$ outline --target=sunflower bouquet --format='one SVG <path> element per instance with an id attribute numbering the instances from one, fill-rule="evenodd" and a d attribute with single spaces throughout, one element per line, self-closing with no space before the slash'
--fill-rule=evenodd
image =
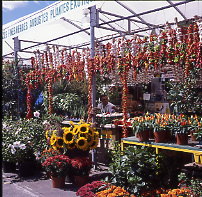
<path id="1" fill-rule="evenodd" d="M 92 128 L 92 124 L 81 121 L 79 123 L 75 123 L 71 121 L 70 120 L 70 124 L 67 126 L 62 128 L 60 131 L 56 130 L 50 130 L 46 131 L 46 136 L 47 140 L 49 137 L 50 141 L 50 144 L 54 150 L 61 149 L 61 148 L 69 150 L 76 149 L 84 151 L 86 151 L 94 149 L 97 147 L 99 138 L 99 134 L 93 126 Z"/>

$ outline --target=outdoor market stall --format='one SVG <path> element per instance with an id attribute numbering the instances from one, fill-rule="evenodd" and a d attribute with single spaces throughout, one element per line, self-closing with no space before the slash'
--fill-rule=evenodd
<path id="1" fill-rule="evenodd" d="M 98 144 L 98 135 L 106 135 L 106 138 L 110 138 L 126 144 L 154 147 L 157 151 L 161 149 L 167 149 L 194 153 L 196 160 L 200 165 L 201 150 L 198 141 L 192 146 L 199 145 L 193 148 L 187 141 L 175 146 L 174 135 L 185 133 L 187 137 L 192 131 L 201 141 L 201 115 L 200 108 L 202 104 L 200 99 L 202 76 L 202 21 L 200 1 L 162 2 L 146 2 L 152 7 L 148 9 L 141 6 L 143 2 L 129 2 L 113 1 L 114 6 L 125 11 L 122 16 L 112 12 L 113 6 L 109 6 L 108 2 L 100 3 L 87 2 L 85 8 L 90 7 L 84 12 L 85 16 L 90 15 L 90 27 L 84 28 L 79 25 L 64 13 L 60 13 L 60 19 L 70 24 L 73 30 L 59 36 L 41 41 L 30 40 L 21 38 L 14 32 L 14 46 L 15 70 L 21 84 L 26 91 L 26 119 L 32 119 L 34 115 L 33 107 L 34 103 L 33 92 L 42 87 L 47 93 L 47 110 L 50 115 L 54 114 L 53 96 L 53 88 L 55 83 L 65 81 L 71 84 L 75 82 L 83 83 L 87 82 L 87 116 L 84 123 L 82 115 L 72 123 L 68 118 L 68 127 L 64 126 L 62 135 L 56 127 L 59 133 L 56 139 L 53 131 L 50 135 L 47 129 L 47 141 L 56 149 L 64 147 L 58 143 L 65 138 L 65 148 L 70 149 L 79 148 L 83 150 L 92 151 L 92 159 L 96 162 L 94 151 Z M 108 93 L 115 87 L 119 87 L 118 91 L 120 100 L 117 104 L 121 110 L 113 114 L 93 114 L 97 99 L 96 79 L 103 81 L 108 79 L 108 83 L 103 83 L 101 87 L 105 89 L 109 89 Z M 18 54 L 28 54 L 30 62 L 29 67 L 25 68 L 18 66 Z M 175 94 L 170 95 L 171 99 L 167 99 L 165 82 L 172 82 Z M 165 133 L 170 140 L 156 141 L 156 133 Z M 90 39 L 86 42 L 74 38 L 78 35 L 88 35 Z M 190 5 L 197 8 L 198 14 L 194 11 L 186 12 L 185 8 Z M 58 8 L 62 6 L 67 12 L 67 4 L 62 2 L 54 4 Z M 129 7 L 138 6 L 143 9 L 137 13 Z M 152 89 L 143 93 L 142 83 Z M 4 30 L 4 39 L 8 38 L 9 27 Z M 175 19 L 167 14 L 172 9 Z M 74 14 L 80 6 L 75 3 L 74 8 Z M 180 97 L 182 104 L 177 100 L 178 92 Z M 73 143 L 73 134 L 78 137 Z M 50 10 L 42 10 L 48 15 Z M 71 37 L 71 42 L 64 42 Z M 13 51 L 3 56 L 12 55 Z M 176 105 L 173 110 L 170 104 Z M 159 19 L 149 19 L 154 16 Z M 105 33 L 99 33 L 103 28 Z M 186 91 L 180 93 L 180 88 Z M 192 92 L 194 88 L 194 95 L 192 100 Z M 21 43 L 26 43 L 23 48 Z M 18 110 L 20 104 L 18 98 Z M 195 107 L 191 103 L 195 101 Z M 165 20 L 161 19 L 164 14 Z M 69 8 L 74 5 L 70 3 Z M 80 140 L 83 144 L 79 146 Z M 130 110 L 135 106 L 134 111 Z M 54 24 L 58 23 L 54 19 Z M 138 93 L 139 86 L 141 91 Z"/>

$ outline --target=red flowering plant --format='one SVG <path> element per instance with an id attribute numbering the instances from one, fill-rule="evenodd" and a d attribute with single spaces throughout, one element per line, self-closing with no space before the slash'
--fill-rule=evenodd
<path id="1" fill-rule="evenodd" d="M 58 151 L 60 150 L 55 150 L 52 148 L 50 148 L 48 149 L 43 150 L 43 151 L 40 156 L 39 159 L 41 163 L 45 162 L 46 159 L 53 156 L 60 155 L 62 154 Z"/>
<path id="2" fill-rule="evenodd" d="M 52 156 L 45 159 L 45 160 L 42 164 L 42 165 L 47 172 L 48 173 L 52 176 L 55 177 L 61 177 L 68 173 L 68 172 L 70 169 L 71 163 L 70 165 L 71 161 L 70 158 L 68 156 L 64 155 L 54 155 L 56 156 Z"/>
<path id="3" fill-rule="evenodd" d="M 77 191 L 76 195 L 82 197 L 96 197 L 96 193 L 101 189 L 99 188 L 105 189 L 103 188 L 107 187 L 107 183 L 102 181 L 94 181 L 91 183 L 89 183 L 83 186 Z"/>
<path id="4" fill-rule="evenodd" d="M 90 158 L 88 157 L 76 157 L 71 159 L 72 173 L 75 175 L 81 176 L 82 175 L 89 175 L 89 173 L 92 167 L 92 162 Z"/>

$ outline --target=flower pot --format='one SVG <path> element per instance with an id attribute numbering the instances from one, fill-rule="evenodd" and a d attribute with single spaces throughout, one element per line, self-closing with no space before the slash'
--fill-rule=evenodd
<path id="1" fill-rule="evenodd" d="M 80 187 L 81 187 L 86 184 L 88 183 L 89 179 L 89 175 L 74 175 L 73 179 L 74 177 L 74 182 L 75 186 Z"/>
<path id="2" fill-rule="evenodd" d="M 202 164 L 202 154 L 194 154 L 194 159 L 196 164 Z"/>
<path id="3" fill-rule="evenodd" d="M 61 177 L 55 177 L 51 176 L 52 183 L 52 187 L 55 188 L 64 188 L 65 186 L 65 176 Z"/>
<path id="4" fill-rule="evenodd" d="M 11 173 L 16 172 L 16 163 L 12 162 L 4 161 L 2 162 L 3 172 L 6 173 Z"/>
<path id="5" fill-rule="evenodd" d="M 149 141 L 149 130 L 143 130 L 145 131 L 138 132 L 137 135 L 136 135 L 140 142 Z"/>
<path id="6" fill-rule="evenodd" d="M 188 135 L 184 133 L 177 133 L 176 136 L 177 142 L 175 142 L 179 145 L 187 145 L 188 143 Z"/>
<path id="7" fill-rule="evenodd" d="M 156 131 L 158 132 L 154 132 L 154 139 L 156 143 L 164 143 L 169 141 L 169 131 Z"/>
<path id="8" fill-rule="evenodd" d="M 193 130 L 191 131 L 190 132 L 191 140 L 193 141 L 197 141 L 195 134 L 194 136 L 195 131 Z"/>

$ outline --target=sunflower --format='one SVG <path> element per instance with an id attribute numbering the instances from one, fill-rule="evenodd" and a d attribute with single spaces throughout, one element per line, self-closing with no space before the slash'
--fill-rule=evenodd
<path id="1" fill-rule="evenodd" d="M 74 135 L 76 135 L 79 131 L 79 126 L 77 125 L 75 125 L 72 131 L 73 131 Z"/>
<path id="2" fill-rule="evenodd" d="M 47 139 L 53 135 L 54 134 L 55 136 L 57 131 L 55 130 L 46 130 L 45 134 L 46 138 Z"/>
<path id="3" fill-rule="evenodd" d="M 67 131 L 69 132 L 65 132 L 63 135 L 63 139 L 66 144 L 68 144 L 73 143 L 74 139 L 74 133 L 71 131 Z"/>
<path id="4" fill-rule="evenodd" d="M 98 138 L 99 138 L 99 131 L 98 133 L 97 131 L 93 133 L 93 136 L 94 140 Z"/>
<path id="5" fill-rule="evenodd" d="M 93 142 L 93 136 L 89 134 L 88 133 L 87 139 L 88 145 L 91 146 Z"/>
<path id="6" fill-rule="evenodd" d="M 77 142 L 76 144 L 77 148 L 83 150 L 87 150 L 88 146 L 88 143 L 86 138 L 82 137 L 78 138 L 80 139 L 77 139 L 76 143 Z"/>
<path id="7" fill-rule="evenodd" d="M 57 146 L 53 145 L 52 147 L 54 150 L 58 150 Z"/>
<path id="8" fill-rule="evenodd" d="M 85 123 L 83 125 L 82 123 L 79 127 L 79 131 L 82 133 L 87 133 L 89 129 L 89 124 Z"/>
<path id="9" fill-rule="evenodd" d="M 78 139 L 79 138 L 83 137 L 87 139 L 88 137 L 88 133 L 79 133 L 78 135 Z"/>
<path id="10" fill-rule="evenodd" d="M 51 130 L 50 130 L 46 130 L 45 135 L 45 136 L 47 140 L 50 136 L 51 138 L 52 132 Z"/>
<path id="11" fill-rule="evenodd" d="M 52 135 L 50 139 L 50 145 L 53 145 L 51 146 L 55 145 L 55 144 L 57 140 L 57 136 L 56 135 Z"/>
<path id="12" fill-rule="evenodd" d="M 88 134 L 93 135 L 94 129 L 95 128 L 89 127 L 88 132 Z"/>
<path id="13" fill-rule="evenodd" d="M 94 136 L 94 138 L 91 143 L 90 148 L 91 150 L 97 148 L 99 140 L 99 138 Z"/>
<path id="14" fill-rule="evenodd" d="M 63 148 L 63 142 L 64 142 L 62 137 L 57 137 L 56 143 L 56 147 L 59 148 Z"/>
<path id="15" fill-rule="evenodd" d="M 74 142 L 72 143 L 67 144 L 67 149 L 75 149 L 76 148 L 76 144 Z"/>

